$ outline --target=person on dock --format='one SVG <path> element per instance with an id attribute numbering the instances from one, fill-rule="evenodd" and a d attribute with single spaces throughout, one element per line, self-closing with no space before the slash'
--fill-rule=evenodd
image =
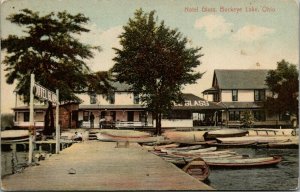
<path id="1" fill-rule="evenodd" d="M 94 128 L 94 120 L 95 118 L 93 113 L 91 111 L 90 118 L 90 128 Z"/>
<path id="2" fill-rule="evenodd" d="M 81 133 L 75 132 L 75 134 L 73 138 L 74 141 L 83 141 L 83 137 Z"/>

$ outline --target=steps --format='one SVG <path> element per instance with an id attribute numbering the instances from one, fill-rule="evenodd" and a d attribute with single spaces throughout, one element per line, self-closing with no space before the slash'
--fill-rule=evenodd
<path id="1" fill-rule="evenodd" d="M 90 130 L 88 139 L 91 140 L 97 140 L 97 135 L 96 137 L 97 132 L 91 131 Z"/>

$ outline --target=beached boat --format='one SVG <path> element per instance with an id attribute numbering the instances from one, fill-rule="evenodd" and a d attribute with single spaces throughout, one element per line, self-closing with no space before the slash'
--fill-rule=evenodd
<path id="1" fill-rule="evenodd" d="M 203 136 L 207 139 L 213 139 L 223 137 L 241 137 L 247 135 L 249 132 L 247 130 L 237 129 L 221 129 L 219 130 L 209 131 Z"/>
<path id="2" fill-rule="evenodd" d="M 193 160 L 186 165 L 184 166 L 182 170 L 184 171 L 195 178 L 201 181 L 202 181 L 206 180 L 209 176 L 210 175 L 210 171 L 209 167 L 206 163 L 202 158 L 197 158 Z"/>
<path id="3" fill-rule="evenodd" d="M 275 165 L 282 161 L 282 157 L 278 156 L 272 156 L 274 157 L 269 157 L 251 158 L 247 158 L 237 159 L 233 158 L 211 159 L 206 159 L 206 162 L 209 166 L 214 167 L 251 167 L 262 166 Z"/>
<path id="4" fill-rule="evenodd" d="M 131 130 L 118 130 L 110 129 L 106 129 L 104 130 L 100 130 L 99 133 L 101 133 L 115 137 L 128 137 L 133 138 L 150 137 L 151 135 L 151 134 L 147 132 Z"/>
<path id="5" fill-rule="evenodd" d="M 101 141 L 119 142 L 124 142 L 128 141 L 128 142 L 145 143 L 154 142 L 158 142 L 165 139 L 164 138 L 163 136 L 140 136 L 142 137 L 134 136 L 114 136 L 109 134 L 103 133 L 97 133 L 96 135 L 98 140 Z"/>
<path id="6" fill-rule="evenodd" d="M 275 136 L 270 137 L 262 136 L 248 136 L 246 137 L 236 137 L 220 138 L 216 138 L 216 139 L 219 143 L 226 144 L 239 144 L 247 142 L 252 143 L 259 143 L 257 144 L 264 143 L 273 143 L 284 142 L 288 141 L 288 138 L 283 136 Z"/>
<path id="7" fill-rule="evenodd" d="M 204 135 L 207 132 L 205 131 L 166 131 L 166 132 L 162 134 L 168 139 L 175 143 L 185 143 L 189 144 L 190 143 L 205 142 Z"/>
<path id="8" fill-rule="evenodd" d="M 27 130 L 3 130 L 5 131 L 1 131 L 1 140 L 4 141 L 16 142 L 29 140 L 29 131 Z"/>

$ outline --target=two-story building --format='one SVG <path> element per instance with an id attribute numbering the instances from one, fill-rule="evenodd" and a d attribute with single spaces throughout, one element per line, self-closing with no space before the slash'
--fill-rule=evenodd
<path id="1" fill-rule="evenodd" d="M 269 70 L 215 70 L 213 76 L 212 87 L 204 91 L 203 92 L 204 98 L 209 101 L 213 101 L 218 103 L 225 108 L 219 112 L 219 119 L 220 119 L 229 126 L 233 126 L 238 125 L 240 120 L 243 118 L 243 113 L 246 111 L 251 111 L 255 119 L 254 126 L 264 127 L 277 126 L 286 126 L 291 124 L 290 117 L 283 114 L 272 115 L 267 112 L 264 107 L 264 101 L 266 97 L 271 93 L 266 85 L 265 81 L 268 71 Z"/>
<path id="2" fill-rule="evenodd" d="M 85 92 L 77 95 L 82 101 L 80 104 L 76 104 L 76 103 L 61 105 L 60 110 L 59 122 L 62 128 L 73 128 L 77 127 L 88 128 L 104 128 L 115 127 L 119 128 L 130 127 L 151 127 L 155 126 L 155 121 L 153 118 L 151 113 L 147 111 L 146 107 L 142 105 L 139 98 L 139 94 L 132 92 L 129 85 L 117 82 L 113 82 L 112 85 L 116 90 L 109 95 L 105 95 Z M 162 127 L 178 127 L 182 128 L 187 127 L 193 127 L 193 114 L 201 114 L 202 123 L 206 122 L 205 125 L 216 125 L 216 111 L 221 110 L 222 107 L 213 102 L 207 101 L 192 94 L 183 94 L 185 102 L 181 104 L 176 104 L 171 112 L 163 115 L 162 123 Z M 16 107 L 13 109 L 15 113 L 15 127 L 28 127 L 29 123 L 29 110 L 28 105 L 16 99 Z M 43 127 L 45 111 L 47 107 L 41 103 L 36 103 L 34 112 L 35 126 L 38 127 Z M 91 121 L 92 116 L 95 118 Z"/>

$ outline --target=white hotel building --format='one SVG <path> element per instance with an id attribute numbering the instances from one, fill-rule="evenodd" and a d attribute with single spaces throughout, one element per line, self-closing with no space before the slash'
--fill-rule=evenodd
<path id="1" fill-rule="evenodd" d="M 296 120 L 285 114 L 270 115 L 264 108 L 263 101 L 269 93 L 265 84 L 265 79 L 267 74 L 267 70 L 215 70 L 213 78 L 212 87 L 203 92 L 203 99 L 191 94 L 184 94 L 185 101 L 184 105 L 175 105 L 170 113 L 163 116 L 162 123 L 162 127 L 184 128 L 196 126 L 216 126 L 241 127 L 240 121 L 244 111 L 250 110 L 253 114 L 255 119 L 254 126 L 259 127 L 268 127 L 291 126 Z M 107 97 L 98 94 L 86 93 L 76 95 L 83 101 L 79 104 L 61 105 L 59 121 L 62 128 L 88 128 L 92 127 L 96 128 L 116 127 L 118 128 L 131 127 L 152 127 L 156 125 L 151 113 L 140 102 L 138 94 L 133 93 L 128 85 L 115 82 L 112 86 L 115 87 L 115 92 Z M 19 100 L 19 95 L 16 98 L 16 105 L 13 109 L 15 113 L 15 127 L 28 127 L 29 123 L 29 111 L 28 106 Z M 43 127 L 44 123 L 44 115 L 47 107 L 40 104 L 35 104 L 35 127 Z M 92 126 L 90 118 L 92 112 L 95 118 Z"/>

